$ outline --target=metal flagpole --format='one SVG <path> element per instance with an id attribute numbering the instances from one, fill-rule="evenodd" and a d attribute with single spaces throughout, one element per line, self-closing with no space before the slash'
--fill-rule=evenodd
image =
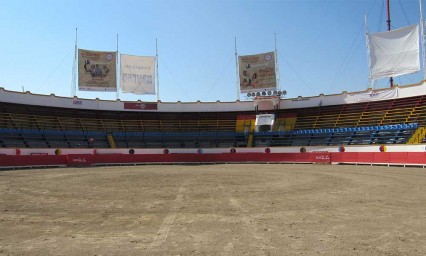
<path id="1" fill-rule="evenodd" d="M 119 46 L 118 35 L 117 33 L 116 42 L 117 47 L 116 54 L 116 87 L 117 91 L 116 92 L 116 100 L 119 100 L 120 82 L 120 71 L 118 67 L 119 67 Z M 117 74 L 118 72 L 118 76 Z"/>
<path id="2" fill-rule="evenodd" d="M 235 47 L 235 53 L 236 69 L 236 78 L 237 94 L 237 99 L 239 102 L 240 98 L 240 89 L 239 72 L 238 58 L 237 49 L 237 40 L 235 36 L 235 43 L 234 41 Z"/>
<path id="3" fill-rule="evenodd" d="M 369 72 L 368 80 L 369 88 L 375 89 L 372 87 L 374 87 L 373 82 L 374 84 L 374 80 L 371 79 L 371 61 L 369 52 L 370 50 L 369 46 L 369 42 L 368 37 L 369 37 L 368 26 L 367 15 L 365 15 L 365 29 L 366 41 L 367 57 Z"/>
<path id="4" fill-rule="evenodd" d="M 422 12 L 422 0 L 419 0 L 420 12 L 420 19 L 421 41 L 422 58 L 423 70 L 423 81 L 426 80 L 425 61 L 426 63 L 425 43 L 424 25 L 424 22 Z"/>
<path id="5" fill-rule="evenodd" d="M 278 59 L 277 42 L 276 33 L 274 33 L 275 47 L 275 64 L 276 80 L 276 88 L 277 88 L 281 91 L 280 79 L 280 75 L 278 63 Z"/>
<path id="6" fill-rule="evenodd" d="M 391 29 L 391 25 L 390 12 L 390 4 L 389 0 L 387 0 L 387 23 L 388 31 L 392 30 Z M 393 87 L 393 77 L 390 77 L 389 79 L 390 87 Z"/>
<path id="7" fill-rule="evenodd" d="M 78 52 L 77 43 L 77 38 L 78 40 L 77 33 L 77 27 L 75 30 L 75 49 L 73 65 L 72 70 L 72 74 L 71 91 L 71 97 L 75 97 L 76 95 L 76 84 L 77 78 L 76 80 L 77 64 L 77 50 Z"/>
<path id="8" fill-rule="evenodd" d="M 159 86 L 158 65 L 158 42 L 156 38 L 156 76 L 157 92 L 157 102 L 160 101 L 160 95 Z"/>

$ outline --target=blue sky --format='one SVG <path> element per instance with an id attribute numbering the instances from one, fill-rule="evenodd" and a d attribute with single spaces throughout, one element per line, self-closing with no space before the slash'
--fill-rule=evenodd
<path id="1" fill-rule="evenodd" d="M 237 100 L 234 43 L 236 37 L 238 54 L 243 55 L 255 54 L 274 50 L 274 32 L 277 38 L 278 59 L 281 77 L 280 84 L 282 89 L 288 92 L 287 97 L 308 96 L 365 90 L 368 86 L 368 67 L 365 38 L 364 15 L 368 14 L 369 32 L 386 31 L 384 0 L 211 0 L 105 1 L 96 0 L 86 1 L 21 0 L 9 1 L 2 0 L 0 11 L 0 51 L 2 58 L 0 72 L 0 86 L 8 90 L 21 91 L 23 86 L 26 91 L 41 94 L 53 94 L 70 97 L 71 93 L 72 69 L 74 54 L 75 28 L 78 28 L 78 47 L 82 49 L 116 51 L 116 35 L 119 34 L 119 53 L 135 55 L 155 55 L 155 42 L 158 38 L 160 98 L 163 102 L 190 101 L 233 101 Z M 391 0 L 392 27 L 397 28 L 419 22 L 419 0 Z M 116 99 L 116 93 L 77 91 L 77 96 L 83 98 Z M 126 100 L 156 101 L 157 96 L 124 94 L 120 92 L 119 99 Z M 419 83 L 424 73 L 395 78 L 397 84 Z M 386 87 L 386 81 L 379 81 L 378 87 Z M 246 100 L 243 93 L 239 99 Z"/>

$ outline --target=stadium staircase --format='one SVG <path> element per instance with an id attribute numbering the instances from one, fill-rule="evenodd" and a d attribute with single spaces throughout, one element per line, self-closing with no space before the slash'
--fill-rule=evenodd
<path id="1" fill-rule="evenodd" d="M 426 131 L 425 127 L 419 127 L 413 134 L 409 140 L 408 140 L 407 144 L 418 144 L 422 143 L 425 139 L 426 135 Z"/>
<path id="2" fill-rule="evenodd" d="M 254 138 L 253 133 L 255 125 L 255 115 L 241 115 L 237 117 L 237 120 L 235 130 L 238 133 L 245 133 L 247 136 L 247 140 L 246 147 L 252 147 Z"/>
<path id="3" fill-rule="evenodd" d="M 108 132 L 107 137 L 110 149 L 111 148 L 116 148 L 116 144 L 113 136 L 110 132 L 109 134 Z"/>

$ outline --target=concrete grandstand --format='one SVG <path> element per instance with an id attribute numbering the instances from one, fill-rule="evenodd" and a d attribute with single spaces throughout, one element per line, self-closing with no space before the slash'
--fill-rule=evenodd
<path id="1" fill-rule="evenodd" d="M 8 91 L 2 88 L 0 92 L 0 150 L 3 167 L 32 166 L 32 162 L 22 162 L 22 157 L 41 158 L 51 156 L 53 165 L 69 165 L 74 154 L 78 159 L 85 155 L 87 164 L 116 164 L 158 162 L 243 162 L 247 161 L 262 162 L 367 162 L 391 164 L 425 164 L 424 147 L 425 133 L 424 129 L 426 114 L 425 98 L 426 84 L 420 84 L 351 93 L 344 92 L 340 94 L 272 100 L 267 97 L 258 101 L 171 103 L 159 102 L 128 102 L 59 97 L 52 95 L 40 95 Z M 257 131 L 255 125 L 257 114 L 274 114 L 274 124 L 265 131 Z M 369 158 L 377 153 L 377 160 Z M 369 159 L 363 160 L 363 154 Z"/>

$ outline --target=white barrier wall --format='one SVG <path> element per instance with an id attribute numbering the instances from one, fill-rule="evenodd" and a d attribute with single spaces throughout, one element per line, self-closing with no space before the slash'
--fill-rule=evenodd
<path id="1" fill-rule="evenodd" d="M 129 154 L 129 149 L 110 149 L 102 148 L 98 149 L 90 148 L 73 149 L 65 148 L 60 150 L 62 155 L 75 154 Z M 270 153 L 300 153 L 300 148 L 305 148 L 307 152 L 340 152 L 338 146 L 332 147 L 269 147 Z M 0 154 L 5 155 L 25 155 L 42 154 L 55 155 L 56 149 L 40 148 L 25 148 L 19 149 L 17 154 L 17 149 L 7 148 L 0 148 Z M 214 154 L 230 153 L 231 148 L 204 148 L 200 149 L 196 148 L 186 148 L 182 149 L 178 148 L 168 148 L 169 154 L 203 153 Z M 386 148 L 386 152 L 426 152 L 426 144 L 422 144 L 418 145 L 385 145 Z M 345 152 L 380 152 L 380 145 L 370 145 L 368 146 L 344 146 Z M 236 153 L 264 153 L 266 148 L 264 147 L 258 147 L 254 148 L 235 148 Z M 134 149 L 134 154 L 163 154 L 164 148 L 148 149 Z"/>

